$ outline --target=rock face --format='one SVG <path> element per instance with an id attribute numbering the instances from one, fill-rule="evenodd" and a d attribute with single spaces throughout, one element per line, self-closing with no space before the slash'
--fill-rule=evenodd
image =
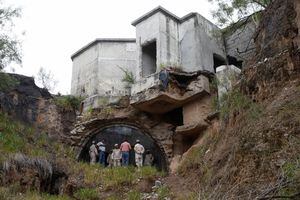
<path id="1" fill-rule="evenodd" d="M 26 123 L 28 123 L 43 131 L 47 132 L 49 136 L 56 138 L 60 138 L 72 129 L 72 126 L 76 118 L 75 111 L 67 111 L 55 105 L 52 95 L 46 90 L 40 88 L 35 85 L 33 78 L 15 74 L 10 74 L 13 78 L 17 80 L 18 84 L 11 89 L 7 91 L 0 91 L 0 110 L 7 113 L 13 117 Z"/>
<path id="2" fill-rule="evenodd" d="M 2 172 L 3 172 L 2 185 L 8 185 L 17 183 L 20 185 L 23 192 L 30 190 L 36 190 L 40 192 L 47 192 L 53 194 L 61 194 L 66 191 L 64 191 L 67 184 L 68 177 L 67 174 L 45 159 L 31 158 L 25 156 L 21 154 L 15 154 L 14 156 L 5 162 L 4 161 Z"/>
<path id="3" fill-rule="evenodd" d="M 263 100 L 271 95 L 275 95 L 277 91 L 275 88 L 279 88 L 289 81 L 295 80 L 300 75 L 300 38 L 299 34 L 300 22 L 300 2 L 291 0 L 279 0 L 272 3 L 263 14 L 262 21 L 257 31 L 255 39 L 256 49 L 255 55 L 247 68 L 243 69 L 244 77 L 243 87 L 247 94 L 251 95 L 253 99 L 260 101 Z"/>

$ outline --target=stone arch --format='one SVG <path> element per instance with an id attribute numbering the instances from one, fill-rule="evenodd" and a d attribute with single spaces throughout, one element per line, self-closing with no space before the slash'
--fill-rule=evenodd
<path id="1" fill-rule="evenodd" d="M 78 151 L 77 156 L 78 160 L 88 161 L 88 149 L 92 142 L 94 140 L 98 141 L 102 139 L 105 139 L 107 142 L 108 151 L 112 148 L 113 144 L 117 143 L 120 144 L 125 137 L 125 134 L 131 144 L 134 144 L 135 139 L 140 139 L 144 146 L 151 151 L 155 158 L 154 165 L 160 169 L 167 170 L 168 168 L 168 159 L 166 153 L 162 144 L 154 137 L 149 130 L 138 123 L 125 120 L 115 120 L 111 121 L 109 120 L 104 122 L 98 121 L 97 123 L 93 122 L 93 128 L 88 127 L 92 124 L 88 124 L 80 129 L 87 129 L 83 132 L 86 132 L 85 137 L 81 140 Z M 117 133 L 123 128 L 124 133 Z M 104 137 L 113 136 L 110 138 L 104 138 Z M 133 154 L 132 152 L 131 157 L 134 158 Z M 113 131 L 116 135 L 112 134 Z M 131 163 L 134 161 L 131 159 Z"/>

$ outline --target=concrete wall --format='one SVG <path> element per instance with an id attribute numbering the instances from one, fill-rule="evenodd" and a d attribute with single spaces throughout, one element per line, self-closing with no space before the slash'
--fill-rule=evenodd
<path id="1" fill-rule="evenodd" d="M 77 58 L 76 56 L 73 60 L 72 77 L 71 90 L 71 94 L 74 95 L 81 95 L 83 96 L 95 93 L 96 88 L 96 84 L 95 80 L 97 79 L 98 55 L 98 47 L 99 46 L 95 45 L 82 52 Z"/>
<path id="2" fill-rule="evenodd" d="M 181 23 L 179 30 L 179 36 L 181 56 L 181 65 L 183 70 L 189 72 L 200 70 L 206 70 L 214 72 L 213 64 L 213 53 L 217 54 L 225 58 L 225 49 L 223 44 L 223 40 L 220 34 L 218 27 L 213 24 L 200 15 L 196 13 L 193 17 Z"/>
<path id="3" fill-rule="evenodd" d="M 252 20 L 251 19 L 244 23 L 247 23 L 243 25 L 238 28 L 234 31 L 228 31 L 224 36 L 226 51 L 227 55 L 234 57 L 239 61 L 243 61 L 250 58 L 254 55 L 255 47 L 254 40 L 253 36 L 254 36 L 256 30 L 256 26 Z"/>
<path id="4" fill-rule="evenodd" d="M 160 71 L 160 66 L 174 65 L 178 65 L 180 60 L 178 42 L 178 25 L 176 21 L 169 17 L 159 12 L 158 12 L 141 22 L 136 25 L 137 53 L 139 70 L 138 70 L 137 74 L 140 79 L 143 76 L 142 71 L 143 64 L 142 59 L 142 46 L 146 45 L 152 41 L 156 41 L 156 65 L 157 67 L 156 72 Z"/>
<path id="5" fill-rule="evenodd" d="M 110 42 L 106 41 L 104 42 L 99 42 L 84 51 L 73 59 L 72 85 L 71 90 L 72 95 L 90 96 L 97 95 L 125 95 L 128 91 L 125 87 L 125 83 L 121 81 L 124 75 L 124 73 L 120 68 L 126 69 L 135 73 L 136 69 L 136 46 L 134 42 Z"/>

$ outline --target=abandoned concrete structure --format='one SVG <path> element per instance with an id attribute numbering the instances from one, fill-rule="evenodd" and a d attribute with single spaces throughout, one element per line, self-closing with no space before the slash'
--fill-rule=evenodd
<path id="1" fill-rule="evenodd" d="M 85 160 L 88 154 L 87 149 L 93 139 L 106 138 L 109 146 L 115 143 L 120 143 L 122 139 L 126 138 L 133 142 L 136 137 L 142 138 L 145 146 L 155 152 L 156 164 L 160 167 L 168 169 L 186 151 L 206 132 L 209 132 L 217 126 L 212 115 L 210 81 L 216 71 L 223 76 L 222 69 L 239 73 L 235 66 L 216 68 L 223 65 L 230 64 L 241 65 L 244 59 L 251 55 L 251 49 L 253 45 L 252 36 L 255 28 L 252 23 L 245 23 L 243 29 L 248 31 L 244 34 L 238 29 L 224 36 L 218 27 L 197 13 L 192 13 L 180 18 L 161 7 L 157 7 L 133 22 L 132 25 L 136 27 L 136 39 L 97 39 L 84 47 L 72 55 L 73 66 L 71 93 L 73 95 L 88 97 L 83 101 L 83 108 L 85 112 L 92 109 L 100 111 L 93 119 L 81 120 L 70 134 L 73 145 L 78 147 L 78 158 Z M 167 87 L 162 87 L 161 73 L 162 69 L 167 79 Z"/>

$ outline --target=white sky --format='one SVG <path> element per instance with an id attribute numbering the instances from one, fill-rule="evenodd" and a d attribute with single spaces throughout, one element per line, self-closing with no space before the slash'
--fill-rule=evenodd
<path id="1" fill-rule="evenodd" d="M 191 12 L 197 12 L 213 22 L 210 12 L 213 6 L 206 0 L 186 0 L 182 1 L 176 0 L 4 0 L 5 5 L 13 5 L 22 8 L 22 17 L 16 22 L 16 28 L 19 32 L 26 31 L 25 35 L 21 37 L 23 49 L 23 63 L 22 67 L 13 66 L 16 73 L 32 76 L 36 75 L 40 67 L 51 70 L 58 82 L 55 92 L 59 92 L 63 94 L 70 94 L 72 66 L 71 55 L 83 46 L 97 38 L 106 37 L 126 37 L 135 38 L 135 29 L 131 24 L 131 22 L 147 12 L 160 5 L 176 15 L 181 17 Z"/>

